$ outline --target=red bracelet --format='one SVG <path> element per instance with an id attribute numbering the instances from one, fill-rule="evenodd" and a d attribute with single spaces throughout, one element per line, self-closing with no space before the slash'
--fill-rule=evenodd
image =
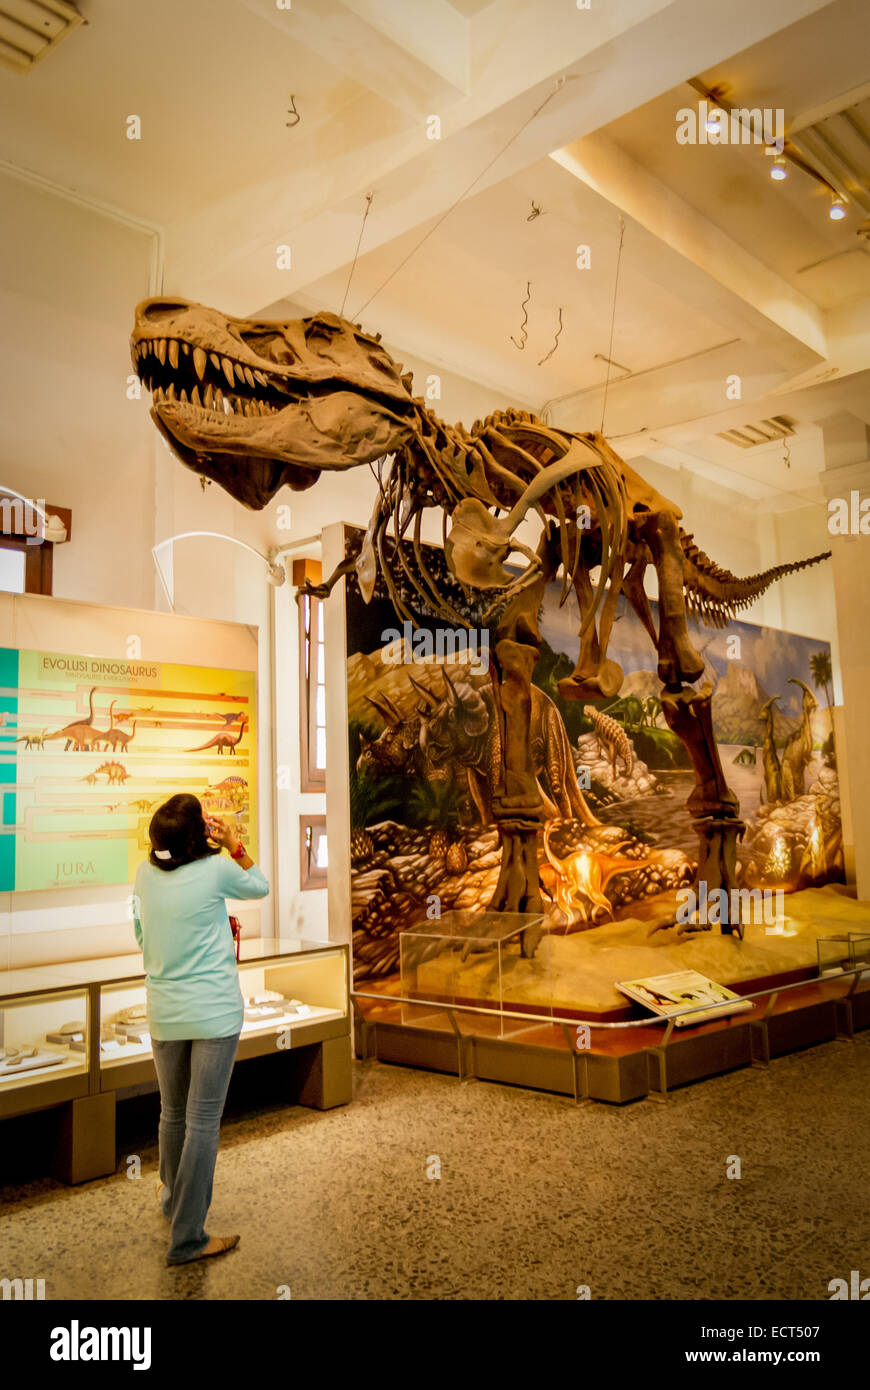
<path id="1" fill-rule="evenodd" d="M 245 856 L 246 852 L 243 844 L 240 842 L 236 851 L 232 853 L 231 857 L 235 860 L 239 860 Z"/>

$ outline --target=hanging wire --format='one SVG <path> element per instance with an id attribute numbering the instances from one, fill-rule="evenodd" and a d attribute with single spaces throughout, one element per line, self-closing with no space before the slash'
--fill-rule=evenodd
<path id="1" fill-rule="evenodd" d="M 618 285 L 625 226 L 624 218 L 620 215 L 619 220 L 620 230 L 617 257 L 617 261 L 614 287 L 608 356 L 608 362 L 602 407 L 602 416 L 600 434 L 604 434 L 605 417 L 610 376 L 610 359 L 612 355 Z"/>
<path id="2" fill-rule="evenodd" d="M 366 207 L 364 212 L 354 255 L 350 269 L 344 295 L 341 306 L 340 317 L 344 317 L 344 310 L 358 258 L 362 239 L 366 222 L 374 196 L 373 192 L 369 192 L 366 196 Z"/>
<path id="3" fill-rule="evenodd" d="M 526 296 L 521 305 L 523 316 L 523 320 L 520 327 L 520 331 L 522 335 L 522 341 L 519 342 L 511 335 L 510 341 L 520 350 L 524 350 L 526 342 L 528 336 L 526 328 L 528 320 L 527 305 L 530 299 L 530 282 L 527 282 L 526 291 Z"/>
<path id="4" fill-rule="evenodd" d="M 569 74 L 558 79 L 553 90 L 535 109 L 510 138 L 488 162 L 456 199 L 441 215 L 353 315 L 354 321 L 358 320 L 364 311 L 393 278 L 398 274 L 422 246 L 443 223 L 446 219 L 548 104 L 567 81 L 576 79 L 581 74 Z"/>
<path id="5" fill-rule="evenodd" d="M 563 328 L 562 307 L 560 306 L 558 310 L 558 325 L 553 346 L 547 354 L 538 362 L 538 366 L 543 365 L 554 354 L 557 349 Z"/>

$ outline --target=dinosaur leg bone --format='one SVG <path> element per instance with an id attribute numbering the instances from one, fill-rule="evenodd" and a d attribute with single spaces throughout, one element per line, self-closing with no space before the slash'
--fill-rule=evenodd
<path id="1" fill-rule="evenodd" d="M 677 519 L 672 513 L 666 511 L 651 515 L 643 527 L 644 537 L 651 551 L 658 578 L 660 627 L 658 638 L 658 675 L 666 686 L 675 689 L 701 678 L 704 669 L 703 661 L 689 640 L 685 602 L 683 594 L 684 574 Z"/>

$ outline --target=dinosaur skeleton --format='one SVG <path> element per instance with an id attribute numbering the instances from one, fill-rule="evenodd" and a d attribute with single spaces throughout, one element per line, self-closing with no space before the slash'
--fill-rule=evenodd
<path id="1" fill-rule="evenodd" d="M 689 803 L 701 841 L 699 875 L 711 888 L 733 886 L 740 821 L 738 800 L 726 785 L 712 733 L 709 686 L 698 693 L 689 687 L 703 674 L 703 661 L 688 638 L 687 611 L 716 627 L 757 598 L 777 579 L 826 557 L 818 556 L 740 580 L 712 562 L 680 528 L 681 511 L 620 459 L 600 433 L 572 434 L 515 409 L 496 413 L 466 429 L 441 422 L 411 390 L 412 379 L 362 327 L 325 312 L 294 321 L 243 320 L 179 298 L 155 298 L 138 305 L 131 345 L 133 365 L 153 394 L 152 419 L 183 463 L 251 508 L 263 508 L 283 486 L 306 490 L 323 472 L 377 463 L 378 495 L 364 539 L 351 542 L 345 560 L 322 586 L 302 586 L 319 597 L 353 569 L 364 599 L 369 602 L 380 574 L 400 618 L 430 617 L 461 628 L 489 629 L 491 679 L 501 738 L 501 765 L 492 807 L 502 846 L 501 873 L 490 909 L 538 913 L 542 908 L 536 848 L 543 810 L 530 754 L 531 676 L 540 645 L 537 618 L 547 585 L 561 574 L 563 602 L 574 588 L 581 612 L 580 651 L 575 670 L 558 686 L 564 698 L 614 697 L 624 673 L 606 654 L 620 594 L 624 592 L 657 650 L 665 719 L 688 746 L 698 781 Z M 421 546 L 423 513 L 441 512 L 445 568 L 437 574 Z M 657 631 L 642 580 L 651 564 L 658 578 L 659 624 Z M 517 528 L 533 513 L 541 525 L 535 550 L 517 538 Z M 511 556 L 527 561 L 519 575 L 504 565 Z"/>

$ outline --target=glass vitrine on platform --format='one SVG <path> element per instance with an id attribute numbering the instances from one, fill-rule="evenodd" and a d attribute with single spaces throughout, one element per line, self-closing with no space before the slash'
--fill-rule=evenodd
<path id="1" fill-rule="evenodd" d="M 848 933 L 817 939 L 818 972 L 820 976 L 828 976 L 838 974 L 865 966 L 870 970 L 870 933 L 859 932 Z"/>
<path id="2" fill-rule="evenodd" d="M 505 1015 L 553 1011 L 554 977 L 547 921 L 543 914 L 535 914 L 458 910 L 444 913 L 440 918 L 421 922 L 400 934 L 401 992 L 403 999 L 491 1011 L 498 1024 L 498 1032 L 501 1037 L 523 1030 L 523 1020 Z M 419 1018 L 417 1004 L 404 1006 Z"/>
<path id="3" fill-rule="evenodd" d="M 88 1092 L 89 1055 L 88 1046 L 90 1025 L 88 992 L 86 988 L 73 986 L 44 992 L 32 990 L 0 995 L 0 1116 L 43 1107 Z M 0 992 L 5 987 L 0 975 Z"/>

